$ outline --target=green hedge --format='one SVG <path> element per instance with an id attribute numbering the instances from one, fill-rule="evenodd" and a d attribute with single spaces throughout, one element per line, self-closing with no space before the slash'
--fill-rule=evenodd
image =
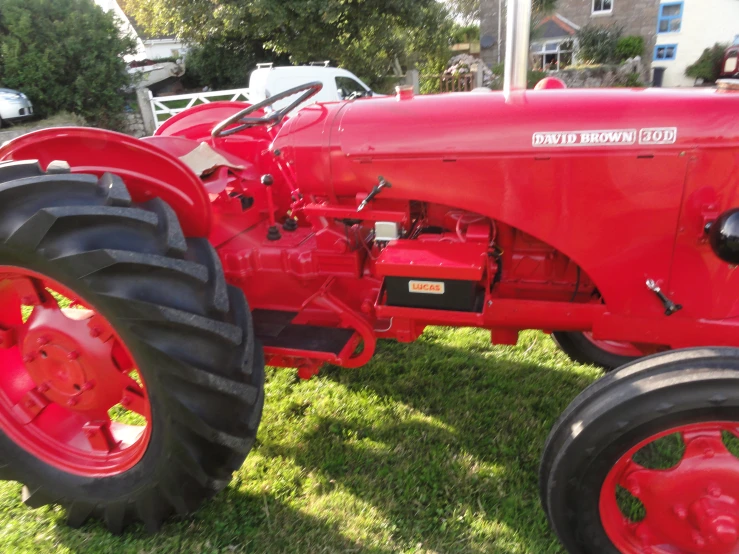
<path id="1" fill-rule="evenodd" d="M 722 69 L 722 65 L 728 44 L 716 43 L 713 47 L 705 49 L 699 59 L 691 65 L 685 69 L 685 75 L 697 79 L 701 79 L 705 82 L 715 82 L 720 76 Z"/>
<path id="2" fill-rule="evenodd" d="M 62 111 L 74 112 L 95 125 L 116 129 L 119 124 L 125 101 L 123 91 L 131 84 L 122 55 L 134 53 L 135 43 L 129 38 L 121 37 L 112 14 L 107 14 L 91 0 L 0 0 L 0 82 L 3 86 L 23 91 L 32 101 L 37 115 L 43 117 Z"/>

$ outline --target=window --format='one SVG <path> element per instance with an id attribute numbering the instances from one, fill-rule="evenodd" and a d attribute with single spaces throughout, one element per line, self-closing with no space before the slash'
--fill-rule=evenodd
<path id="1" fill-rule="evenodd" d="M 613 4 L 614 0 L 593 0 L 592 11 L 593 15 L 611 13 L 613 10 Z"/>
<path id="2" fill-rule="evenodd" d="M 368 90 L 360 83 L 354 79 L 347 77 L 335 77 L 339 98 L 340 99 L 347 99 L 354 95 L 354 97 L 364 96 L 368 95 Z"/>
<path id="3" fill-rule="evenodd" d="M 677 44 L 671 45 L 657 45 L 655 49 L 655 53 L 654 58 L 655 61 L 664 61 L 675 60 L 676 56 L 677 48 Z"/>
<path id="4" fill-rule="evenodd" d="M 572 64 L 573 58 L 574 42 L 570 39 L 559 41 L 554 41 L 542 43 L 533 43 L 531 51 L 534 60 L 533 67 L 536 70 L 545 70 L 554 71 L 566 68 Z"/>
<path id="5" fill-rule="evenodd" d="M 683 2 L 679 2 L 677 3 L 661 4 L 660 9 L 658 23 L 658 33 L 666 33 L 679 32 L 681 28 L 683 8 Z"/>

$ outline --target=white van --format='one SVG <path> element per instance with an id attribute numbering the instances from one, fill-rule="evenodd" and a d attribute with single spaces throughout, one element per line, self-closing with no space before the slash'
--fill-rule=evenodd
<path id="1" fill-rule="evenodd" d="M 382 96 L 375 93 L 364 83 L 351 72 L 340 68 L 330 67 L 328 62 L 316 62 L 306 66 L 289 66 L 275 67 L 271 64 L 258 64 L 256 69 L 251 74 L 249 82 L 250 100 L 254 103 L 260 102 L 281 92 L 311 82 L 318 81 L 323 83 L 323 89 L 303 105 L 319 102 L 332 102 L 361 97 Z M 289 104 L 290 99 L 286 99 L 275 104 L 272 109 L 279 109 Z"/>

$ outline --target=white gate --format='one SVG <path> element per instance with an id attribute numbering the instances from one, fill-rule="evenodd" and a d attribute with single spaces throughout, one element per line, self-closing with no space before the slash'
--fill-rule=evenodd
<path id="1" fill-rule="evenodd" d="M 165 121 L 174 115 L 194 106 L 215 101 L 250 101 L 250 92 L 248 88 L 242 89 L 203 92 L 199 93 L 169 96 L 163 97 L 154 97 L 149 90 L 149 98 L 157 129 Z"/>

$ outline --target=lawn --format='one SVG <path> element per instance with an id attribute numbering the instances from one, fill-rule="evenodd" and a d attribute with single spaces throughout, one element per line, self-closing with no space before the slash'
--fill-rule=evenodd
<path id="1" fill-rule="evenodd" d="M 602 373 L 591 367 L 574 365 L 558 351 L 549 337 L 537 332 L 524 332 L 517 347 L 492 347 L 485 331 L 430 328 L 416 344 L 382 343 L 371 365 L 355 370 L 328 368 L 310 382 L 297 381 L 294 369 L 268 370 L 267 403 L 257 446 L 227 489 L 188 520 L 173 520 L 157 535 L 147 535 L 139 525 L 120 537 L 111 536 L 96 522 L 77 530 L 66 528 L 61 508 L 31 511 L 19 502 L 20 484 L 0 483 L 0 552 L 16 554 L 46 552 L 139 554 L 150 553 L 339 553 L 362 552 L 393 553 L 562 553 L 539 505 L 537 473 L 540 453 L 551 425 L 570 401 Z"/>

